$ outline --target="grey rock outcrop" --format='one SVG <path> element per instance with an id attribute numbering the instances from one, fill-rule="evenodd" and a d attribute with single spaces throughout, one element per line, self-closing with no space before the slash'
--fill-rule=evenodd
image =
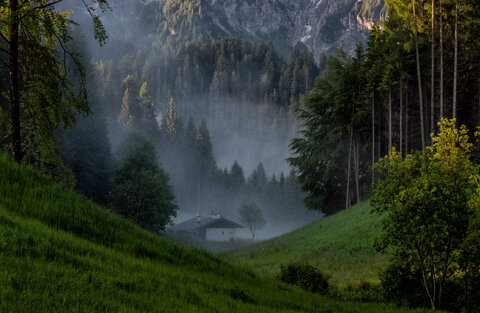
<path id="1" fill-rule="evenodd" d="M 216 25 L 231 35 L 228 30 L 234 29 L 238 33 L 246 32 L 253 37 L 264 39 L 283 37 L 289 46 L 294 46 L 300 42 L 309 48 L 314 54 L 317 59 L 322 52 L 330 52 L 340 47 L 348 52 L 352 52 L 359 41 L 363 40 L 367 37 L 369 29 L 386 15 L 383 0 L 263 0 L 207 0 L 214 11 L 212 15 Z"/>

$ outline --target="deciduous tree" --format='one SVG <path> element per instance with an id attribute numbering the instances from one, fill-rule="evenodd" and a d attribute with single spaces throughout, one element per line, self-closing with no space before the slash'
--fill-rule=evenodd
<path id="1" fill-rule="evenodd" d="M 243 204 L 239 211 L 241 222 L 245 224 L 248 228 L 252 235 L 252 240 L 254 240 L 257 231 L 265 226 L 266 222 L 265 218 L 262 211 L 260 209 L 253 201 L 251 204 Z"/>
<path id="2" fill-rule="evenodd" d="M 56 140 L 53 132 L 58 129 L 66 129 L 75 123 L 75 111 L 86 114 L 90 113 L 85 88 L 85 72 L 77 55 L 68 46 L 70 39 L 69 28 L 76 23 L 70 17 L 72 11 L 58 11 L 57 7 L 63 0 L 9 0 L 0 2 L 0 50 L 5 57 L 1 59 L 1 65 L 9 69 L 9 135 L 12 144 L 6 148 L 12 152 L 17 162 L 24 161 L 49 168 L 58 167 L 61 162 L 56 153 Z M 96 11 L 108 9 L 107 0 L 89 0 L 83 2 L 86 9 L 93 19 L 95 37 L 102 45 L 105 41 L 106 33 Z M 73 83 L 75 75 L 79 83 L 76 87 Z"/>
<path id="3" fill-rule="evenodd" d="M 466 126 L 456 129 L 454 120 L 443 119 L 439 125 L 440 133 L 432 138 L 433 144 L 423 151 L 408 155 L 404 160 L 395 149 L 375 166 L 379 176 L 384 178 L 376 183 L 371 203 L 373 211 L 381 215 L 386 215 L 381 236 L 377 242 L 377 248 L 383 251 L 386 247 L 391 247 L 393 255 L 393 262 L 407 262 L 412 273 L 421 273 L 417 278 L 422 284 L 433 310 L 441 308 L 443 293 L 446 281 L 458 268 L 458 263 L 462 245 L 467 236 L 470 223 L 474 214 L 470 202 L 477 193 L 479 186 L 479 167 L 471 161 L 473 148 L 473 144 L 469 143 Z"/>

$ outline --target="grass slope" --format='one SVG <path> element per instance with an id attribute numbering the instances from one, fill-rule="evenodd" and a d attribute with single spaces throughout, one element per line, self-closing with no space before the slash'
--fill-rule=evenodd
<path id="1" fill-rule="evenodd" d="M 295 261 L 307 262 L 319 268 L 332 276 L 333 283 L 346 283 L 364 281 L 378 281 L 378 269 L 387 263 L 388 257 L 377 253 L 373 247 L 373 241 L 381 227 L 381 217 L 369 213 L 369 204 L 364 202 L 331 216 L 324 218 L 305 227 L 274 239 L 224 254 L 225 258 L 238 264 L 245 265 L 263 274 L 272 275 L 278 272 L 280 264 Z"/>
<path id="2" fill-rule="evenodd" d="M 344 303 L 314 295 L 267 278 L 260 277 L 248 270 L 227 263 L 206 252 L 182 247 L 141 229 L 96 205 L 26 166 L 19 166 L 4 155 L 0 156 L 0 312 L 339 312 L 424 312 L 396 308 L 389 305 Z"/>

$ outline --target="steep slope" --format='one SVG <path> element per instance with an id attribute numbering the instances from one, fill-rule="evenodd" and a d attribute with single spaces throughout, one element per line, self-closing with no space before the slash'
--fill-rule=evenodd
<path id="1" fill-rule="evenodd" d="M 358 42 L 365 39 L 371 26 L 385 17 L 385 8 L 383 0 L 281 0 L 259 1 L 215 0 L 209 0 L 216 13 L 212 16 L 225 16 L 225 19 L 214 19 L 215 24 L 225 29 L 228 34 L 228 29 L 234 29 L 238 32 L 246 32 L 253 37 L 265 40 L 271 39 L 279 46 L 286 44 L 291 47 L 299 43 L 306 45 L 314 54 L 317 59 L 322 52 L 331 52 L 340 47 L 350 53 Z M 224 20 L 229 27 L 222 27 Z"/>
<path id="2" fill-rule="evenodd" d="M 381 218 L 369 213 L 369 205 L 365 202 L 333 215 L 322 219 L 307 226 L 277 238 L 224 254 L 225 258 L 235 263 L 245 265 L 263 274 L 272 275 L 278 272 L 280 264 L 295 261 L 307 262 L 319 268 L 332 276 L 332 280 L 339 283 L 357 282 L 362 280 L 373 281 L 378 280 L 378 269 L 387 263 L 388 257 L 377 253 L 373 247 L 373 240 L 380 230 L 381 224 Z"/>
<path id="3" fill-rule="evenodd" d="M 247 270 L 228 264 L 205 252 L 181 247 L 145 231 L 97 206 L 63 186 L 54 183 L 48 178 L 26 166 L 19 166 L 4 155 L 0 154 L 0 286 L 0 312 L 366 312 L 423 312 L 397 309 L 387 305 L 343 303 L 313 295 L 266 278 L 261 278 Z"/>
<path id="4" fill-rule="evenodd" d="M 113 11 L 102 16 L 111 39 L 117 48 L 151 46 L 159 48 L 189 41 L 212 38 L 217 39 L 226 36 L 237 37 L 254 40 L 273 41 L 277 50 L 285 56 L 290 49 L 300 43 L 308 47 L 318 61 L 321 53 L 334 51 L 339 48 L 351 53 L 357 43 L 367 38 L 369 29 L 372 25 L 385 17 L 386 10 L 384 0 L 235 0 L 151 0 L 147 1 L 117 0 L 111 3 Z"/>

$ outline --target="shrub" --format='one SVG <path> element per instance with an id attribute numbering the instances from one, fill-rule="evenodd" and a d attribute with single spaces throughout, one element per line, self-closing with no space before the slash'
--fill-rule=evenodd
<path id="1" fill-rule="evenodd" d="M 232 299 L 241 301 L 244 303 L 254 303 L 254 300 L 243 291 L 240 287 L 236 286 L 234 288 L 230 289 L 229 294 Z"/>
<path id="2" fill-rule="evenodd" d="M 380 283 L 374 283 L 366 281 L 362 281 L 357 283 L 350 283 L 344 286 L 336 286 L 330 288 L 329 296 L 340 299 L 344 301 L 361 302 L 385 302 L 384 291 Z"/>
<path id="3" fill-rule="evenodd" d="M 311 265 L 304 263 L 290 263 L 285 265 L 282 264 L 280 267 L 279 280 L 289 284 L 297 286 L 305 290 L 316 293 L 322 294 L 326 294 L 329 289 L 329 281 L 330 277 Z"/>
<path id="4" fill-rule="evenodd" d="M 417 270 L 412 270 L 410 266 L 405 262 L 398 261 L 391 264 L 384 270 L 380 274 L 381 285 L 384 291 L 386 300 L 390 302 L 394 302 L 398 305 L 414 307 L 428 307 L 429 303 L 424 291 L 423 287 L 417 277 L 421 277 L 421 273 Z"/>
<path id="5" fill-rule="evenodd" d="M 385 299 L 398 305 L 412 307 L 427 307 L 430 305 L 428 297 L 426 296 L 421 284 L 418 281 L 418 277 L 422 277 L 419 269 L 413 269 L 405 262 L 398 262 L 390 265 L 381 273 L 380 277 Z M 465 284 L 465 279 L 461 278 L 457 278 L 453 276 L 445 280 L 441 303 L 441 309 L 451 312 L 461 312 L 476 313 L 480 312 L 478 305 L 478 297 L 474 294 L 477 290 L 466 289 L 474 285 Z M 476 282 L 478 287 L 480 284 Z"/>

